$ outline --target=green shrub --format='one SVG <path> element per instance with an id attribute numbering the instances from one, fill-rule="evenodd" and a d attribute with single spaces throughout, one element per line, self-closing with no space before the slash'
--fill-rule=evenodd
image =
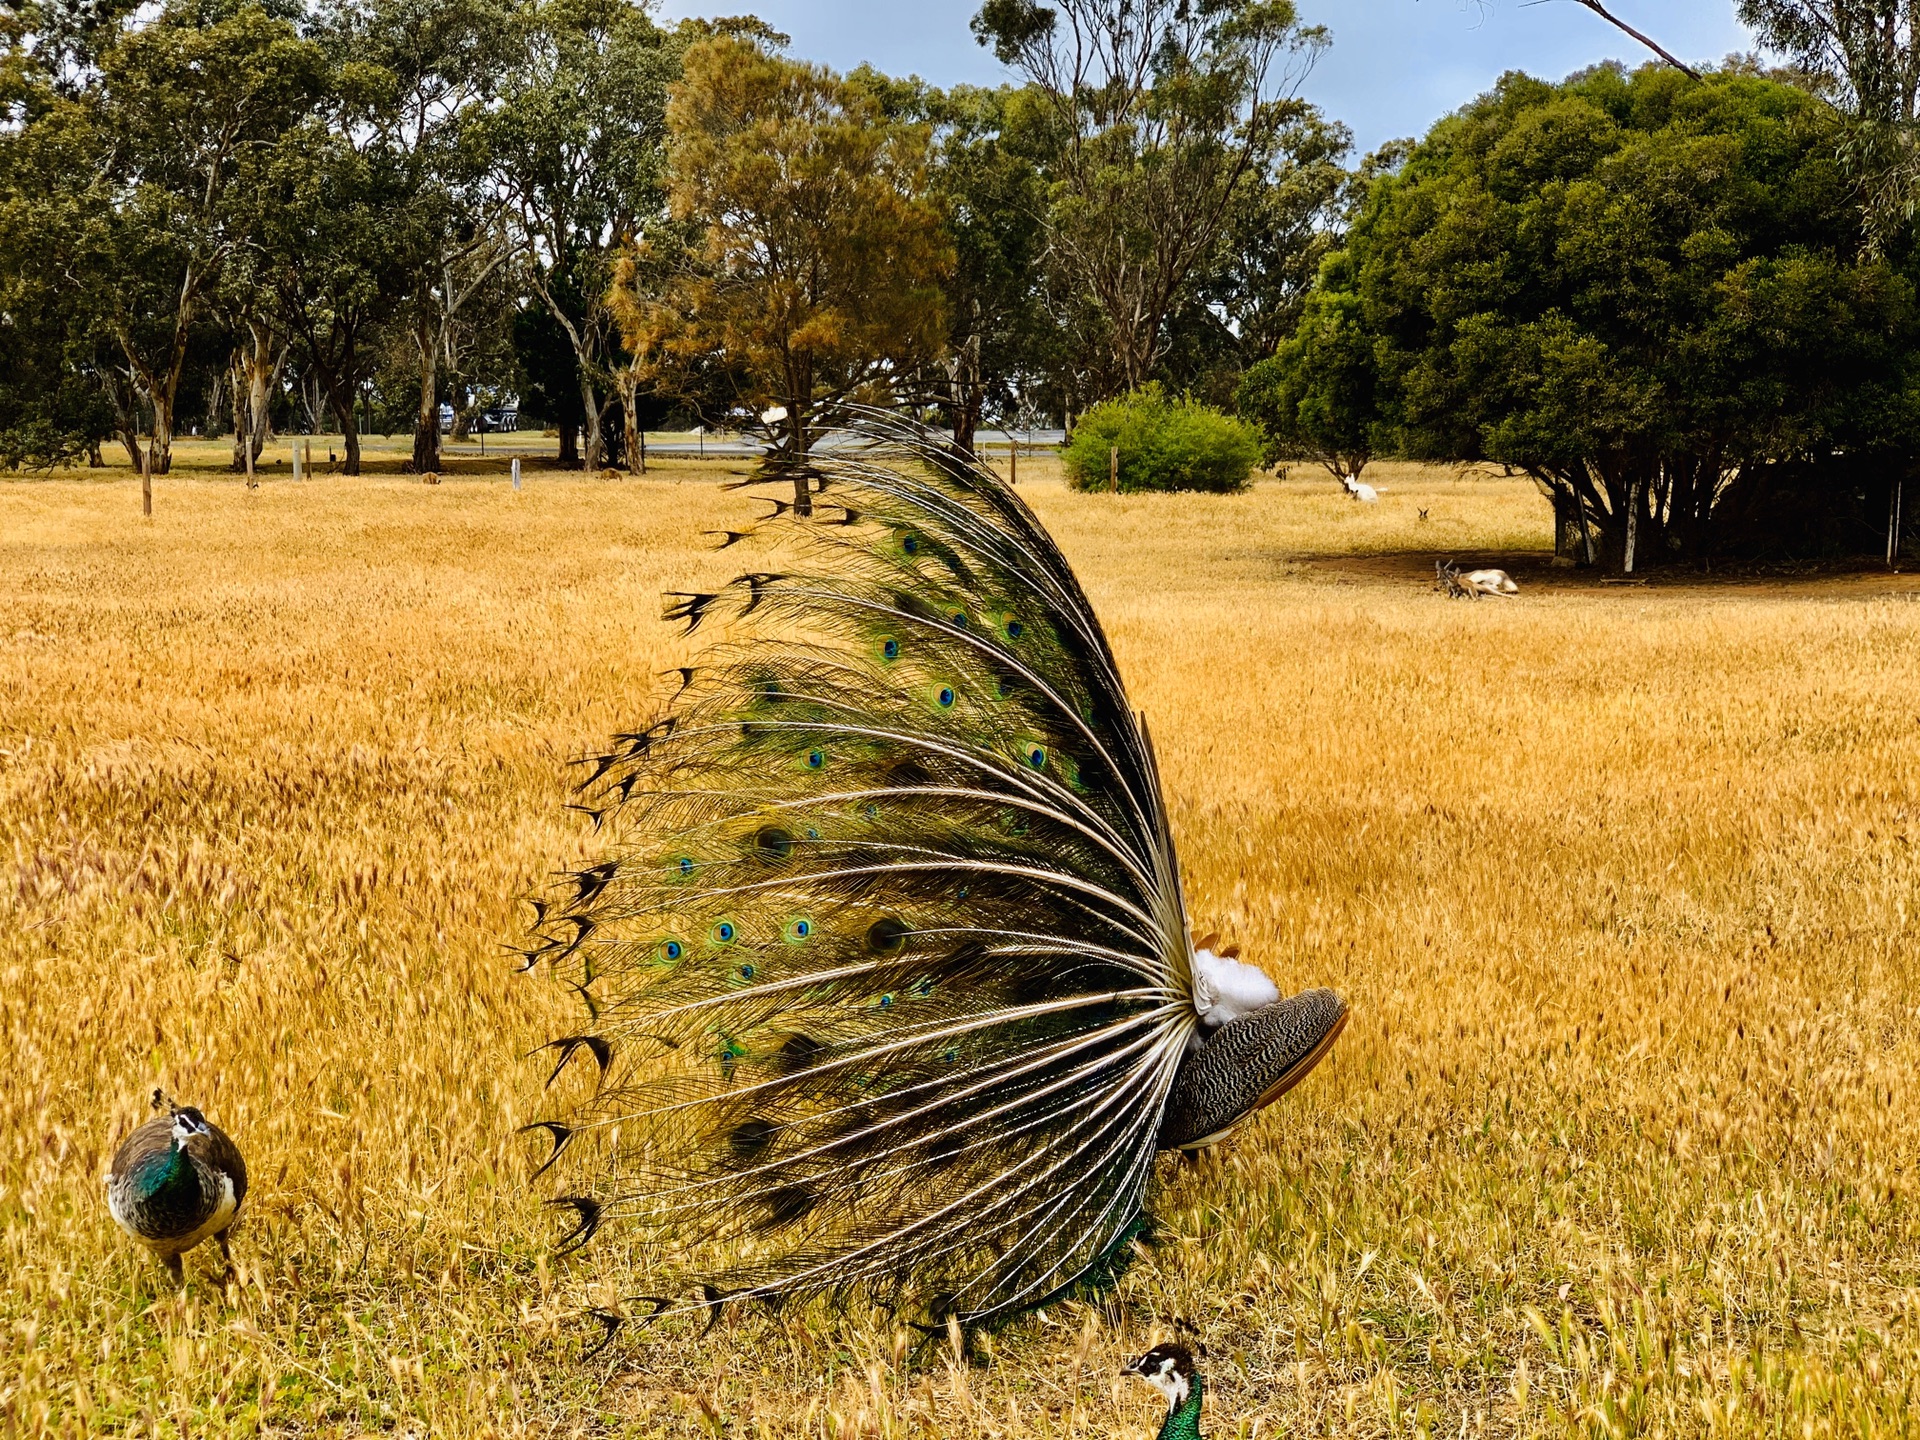
<path id="1" fill-rule="evenodd" d="M 1109 483 L 1111 450 L 1118 446 L 1121 491 L 1200 491 L 1229 494 L 1245 489 L 1264 452 L 1263 434 L 1255 426 L 1191 399 L 1168 399 L 1157 382 L 1092 408 L 1080 419 L 1062 457 L 1070 483 L 1079 490 L 1107 490 Z"/>

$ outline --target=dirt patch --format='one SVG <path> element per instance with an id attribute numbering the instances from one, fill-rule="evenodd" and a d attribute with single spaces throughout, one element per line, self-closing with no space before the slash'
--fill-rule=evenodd
<path id="1" fill-rule="evenodd" d="M 1863 560 L 1790 566 L 1730 566 L 1708 572 L 1686 568 L 1659 569 L 1629 579 L 1555 564 L 1551 555 L 1538 552 L 1450 552 L 1421 551 L 1354 555 L 1304 555 L 1287 557 L 1287 563 L 1321 576 L 1402 584 L 1432 584 L 1437 562 L 1451 562 L 1463 571 L 1492 567 L 1507 571 L 1526 594 L 1530 589 L 1566 592 L 1645 591 L 1711 591 L 1717 593 L 1785 594 L 1865 598 L 1890 595 L 1920 596 L 1920 573 L 1889 572 L 1882 566 Z"/>

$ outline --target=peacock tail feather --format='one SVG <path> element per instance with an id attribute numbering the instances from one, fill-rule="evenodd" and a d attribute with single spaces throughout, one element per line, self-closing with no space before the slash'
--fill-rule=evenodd
<path id="1" fill-rule="evenodd" d="M 554 1043 L 557 1077 L 583 1050 L 598 1062 L 598 1088 L 546 1128 L 560 1161 L 593 1177 L 557 1203 L 575 1212 L 574 1247 L 617 1220 L 654 1245 L 662 1272 L 715 1298 L 860 1294 L 934 1321 L 979 1322 L 1023 1311 L 1112 1265 L 1141 1217 L 1167 1100 L 1195 1028 L 1192 959 L 1174 851 L 1148 733 L 1129 702 L 1108 642 L 1068 563 L 1029 510 L 992 472 L 907 423 L 868 411 L 853 418 L 861 448 L 808 458 L 802 474 L 817 513 L 797 531 L 804 563 L 745 574 L 717 592 L 676 595 L 667 613 L 691 632 L 724 619 L 734 633 L 684 672 L 668 712 L 594 759 L 583 803 L 604 829 L 610 858 L 571 877 L 528 956 L 553 963 L 580 989 L 595 1023 Z M 793 471 L 774 463 L 754 482 L 793 485 Z"/>

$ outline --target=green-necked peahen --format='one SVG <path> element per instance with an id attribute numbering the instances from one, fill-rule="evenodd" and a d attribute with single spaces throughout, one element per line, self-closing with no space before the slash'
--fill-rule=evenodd
<path id="1" fill-rule="evenodd" d="M 245 1200 L 249 1181 L 244 1160 L 234 1142 L 195 1108 L 177 1106 L 156 1089 L 152 1105 L 166 1112 L 136 1128 L 115 1153 L 106 1182 L 109 1211 L 118 1224 L 160 1258 L 176 1281 L 183 1279 L 182 1256 L 209 1238 L 217 1240 L 224 1260 L 229 1257 L 228 1232 Z"/>
<path id="2" fill-rule="evenodd" d="M 929 432 L 871 412 L 850 422 L 866 444 L 809 458 L 801 475 L 813 502 L 802 566 L 749 572 L 718 592 L 671 596 L 668 618 L 727 629 L 660 719 L 593 759 L 585 806 L 611 837 L 607 859 L 576 874 L 562 901 L 542 911 L 530 962 L 549 958 L 575 980 L 597 1023 L 554 1042 L 557 1074 L 583 1050 L 598 1062 L 599 1088 L 565 1118 L 542 1123 L 555 1144 L 545 1166 L 598 1150 L 587 1192 L 554 1201 L 576 1212 L 570 1249 L 616 1218 L 661 1241 L 662 1267 L 709 1298 L 861 1293 L 936 1323 L 1001 1318 L 1110 1277 L 1139 1228 L 1157 1150 L 1205 1146 L 1299 1081 L 1330 1048 L 1345 1021 L 1344 1003 L 1324 989 L 1283 1001 L 1266 975 L 1192 943 L 1152 748 L 1096 618 L 1064 557 L 1026 507 L 988 467 L 955 456 Z M 774 461 L 759 476 L 792 487 L 794 470 Z"/>
<path id="3" fill-rule="evenodd" d="M 1121 1373 L 1144 1379 L 1163 1395 L 1168 1403 L 1168 1412 L 1155 1440 L 1201 1440 L 1199 1426 L 1203 1403 L 1204 1381 L 1197 1371 L 1192 1354 L 1182 1345 L 1170 1343 L 1157 1346 L 1125 1367 Z"/>

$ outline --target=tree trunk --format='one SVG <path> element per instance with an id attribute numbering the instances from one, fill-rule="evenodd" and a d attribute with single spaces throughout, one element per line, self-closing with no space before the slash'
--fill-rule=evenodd
<path id="1" fill-rule="evenodd" d="M 210 439 L 223 433 L 225 428 L 222 422 L 225 379 L 216 369 L 211 378 L 205 422 L 205 435 Z"/>
<path id="2" fill-rule="evenodd" d="M 351 393 L 345 393 L 333 399 L 332 407 L 335 417 L 339 422 L 343 439 L 344 460 L 342 474 L 356 476 L 361 473 L 361 457 L 360 436 Z"/>
<path id="3" fill-rule="evenodd" d="M 1635 565 L 1642 480 L 1637 476 L 1629 483 L 1622 571 L 1623 575 L 1633 575 Z"/>
<path id="4" fill-rule="evenodd" d="M 604 449 L 601 411 L 598 397 L 583 364 L 579 378 L 584 414 L 584 470 L 596 475 L 604 463 Z"/>
<path id="5" fill-rule="evenodd" d="M 984 397 L 979 381 L 980 336 L 976 333 L 971 335 L 948 362 L 950 389 L 949 412 L 955 450 L 969 459 L 975 458 L 976 434 Z"/>
<path id="6" fill-rule="evenodd" d="M 152 400 L 154 421 L 149 453 L 149 468 L 152 473 L 164 475 L 170 473 L 170 460 L 175 401 L 174 386 L 156 387 Z"/>
<path id="7" fill-rule="evenodd" d="M 142 450 L 138 437 L 139 432 L 135 413 L 136 403 L 131 384 L 123 374 L 116 371 L 109 387 L 110 397 L 115 413 L 115 431 L 128 455 L 130 464 L 137 472 L 142 464 Z"/>
<path id="8" fill-rule="evenodd" d="M 576 422 L 565 421 L 558 423 L 559 439 L 559 449 L 556 464 L 561 468 L 578 468 L 580 464 L 578 441 L 579 428 Z"/>
<path id="9" fill-rule="evenodd" d="M 414 335 L 419 362 L 420 390 L 411 466 L 415 474 L 437 473 L 441 465 L 439 407 L 437 385 L 437 345 L 423 325 L 416 325 Z"/>
<path id="10" fill-rule="evenodd" d="M 624 422 L 623 453 L 629 473 L 643 476 L 646 472 L 644 442 L 637 416 L 637 402 L 638 380 L 629 369 L 619 372 L 617 381 Z"/>

